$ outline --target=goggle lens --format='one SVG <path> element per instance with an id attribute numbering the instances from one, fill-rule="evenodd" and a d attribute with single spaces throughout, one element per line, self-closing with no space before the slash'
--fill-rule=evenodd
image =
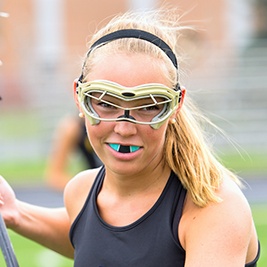
<path id="1" fill-rule="evenodd" d="M 96 124 L 102 121 L 128 121 L 133 123 L 150 125 L 157 130 L 173 112 L 178 105 L 179 101 L 179 92 L 160 84 L 148 84 L 131 88 L 121 86 L 115 83 L 107 81 L 92 81 L 94 82 L 80 83 L 77 90 L 79 95 L 79 100 L 85 113 L 92 124 Z"/>

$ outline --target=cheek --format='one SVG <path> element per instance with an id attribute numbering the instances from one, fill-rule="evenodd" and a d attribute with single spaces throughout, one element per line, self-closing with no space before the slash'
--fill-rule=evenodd
<path id="1" fill-rule="evenodd" d="M 100 130 L 99 129 L 99 125 L 94 125 L 92 126 L 89 121 L 88 123 L 87 120 L 85 124 L 86 127 L 87 135 L 91 144 L 94 149 L 95 149 L 95 146 L 97 146 L 97 139 L 98 141 L 101 137 L 99 136 L 102 131 Z"/>
<path id="2" fill-rule="evenodd" d="M 165 128 L 164 125 L 162 127 L 156 130 L 152 129 L 148 131 L 147 130 L 146 136 L 148 137 L 148 141 L 151 145 L 151 146 L 156 148 L 159 149 L 159 148 L 164 146 L 166 134 L 166 126 Z"/>

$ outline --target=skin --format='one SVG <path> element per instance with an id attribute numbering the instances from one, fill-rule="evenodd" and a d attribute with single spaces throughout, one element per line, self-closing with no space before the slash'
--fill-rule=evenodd
<path id="1" fill-rule="evenodd" d="M 92 125 L 85 119 L 89 138 L 94 149 L 106 167 L 106 174 L 103 185 L 97 199 L 97 203 L 100 215 L 108 223 L 115 226 L 124 226 L 134 222 L 148 211 L 154 204 L 159 197 L 167 181 L 171 171 L 167 164 L 163 163 L 163 147 L 167 125 L 171 122 L 172 116 L 157 131 L 146 125 L 140 125 L 127 122 L 101 122 L 96 125 Z M 254 259 L 257 252 L 257 237 L 249 206 L 241 191 L 228 177 L 224 177 L 224 181 L 217 193 L 224 201 L 217 204 L 211 204 L 204 208 L 197 207 L 193 202 L 189 194 L 187 194 L 180 224 L 177 230 L 181 244 L 186 251 L 186 267 L 204 266 L 208 267 L 243 266 Z M 70 225 L 75 219 L 84 204 L 85 200 L 99 170 L 95 169 L 81 172 L 67 184 L 64 194 L 66 210 L 62 209 L 57 213 L 51 213 L 15 200 L 14 196 L 7 190 L 5 185 L 0 184 L 2 199 L 0 199 L 0 211 L 4 213 L 6 221 L 11 228 L 39 242 L 42 241 L 47 246 L 68 256 L 72 256 L 73 252 L 69 244 L 67 237 Z M 161 61 L 151 64 L 155 59 L 143 54 L 131 56 L 127 54 L 117 54 L 115 55 L 102 55 L 88 75 L 87 80 L 102 79 L 109 80 L 125 86 L 134 86 L 146 83 L 157 82 L 169 86 L 160 67 Z M 107 143 L 117 143 L 127 145 L 139 145 L 141 149 L 131 154 L 121 154 L 111 149 Z M 77 87 L 74 83 L 74 92 Z M 10 215 L 10 207 L 13 212 Z M 177 111 L 181 108 L 183 101 Z"/>

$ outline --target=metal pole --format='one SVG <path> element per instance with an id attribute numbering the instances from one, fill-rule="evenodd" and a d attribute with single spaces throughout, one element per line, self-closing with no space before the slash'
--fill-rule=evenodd
<path id="1" fill-rule="evenodd" d="M 5 223 L 2 217 L 1 212 L 0 214 L 0 245 L 7 267 L 19 267 L 19 265 L 13 249 L 6 227 Z"/>

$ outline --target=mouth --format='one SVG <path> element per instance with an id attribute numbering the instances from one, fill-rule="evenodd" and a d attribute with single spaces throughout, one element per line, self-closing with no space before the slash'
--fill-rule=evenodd
<path id="1" fill-rule="evenodd" d="M 114 150 L 121 153 L 131 153 L 135 152 L 141 148 L 138 146 L 126 146 L 114 143 L 109 143 L 109 146 Z"/>

